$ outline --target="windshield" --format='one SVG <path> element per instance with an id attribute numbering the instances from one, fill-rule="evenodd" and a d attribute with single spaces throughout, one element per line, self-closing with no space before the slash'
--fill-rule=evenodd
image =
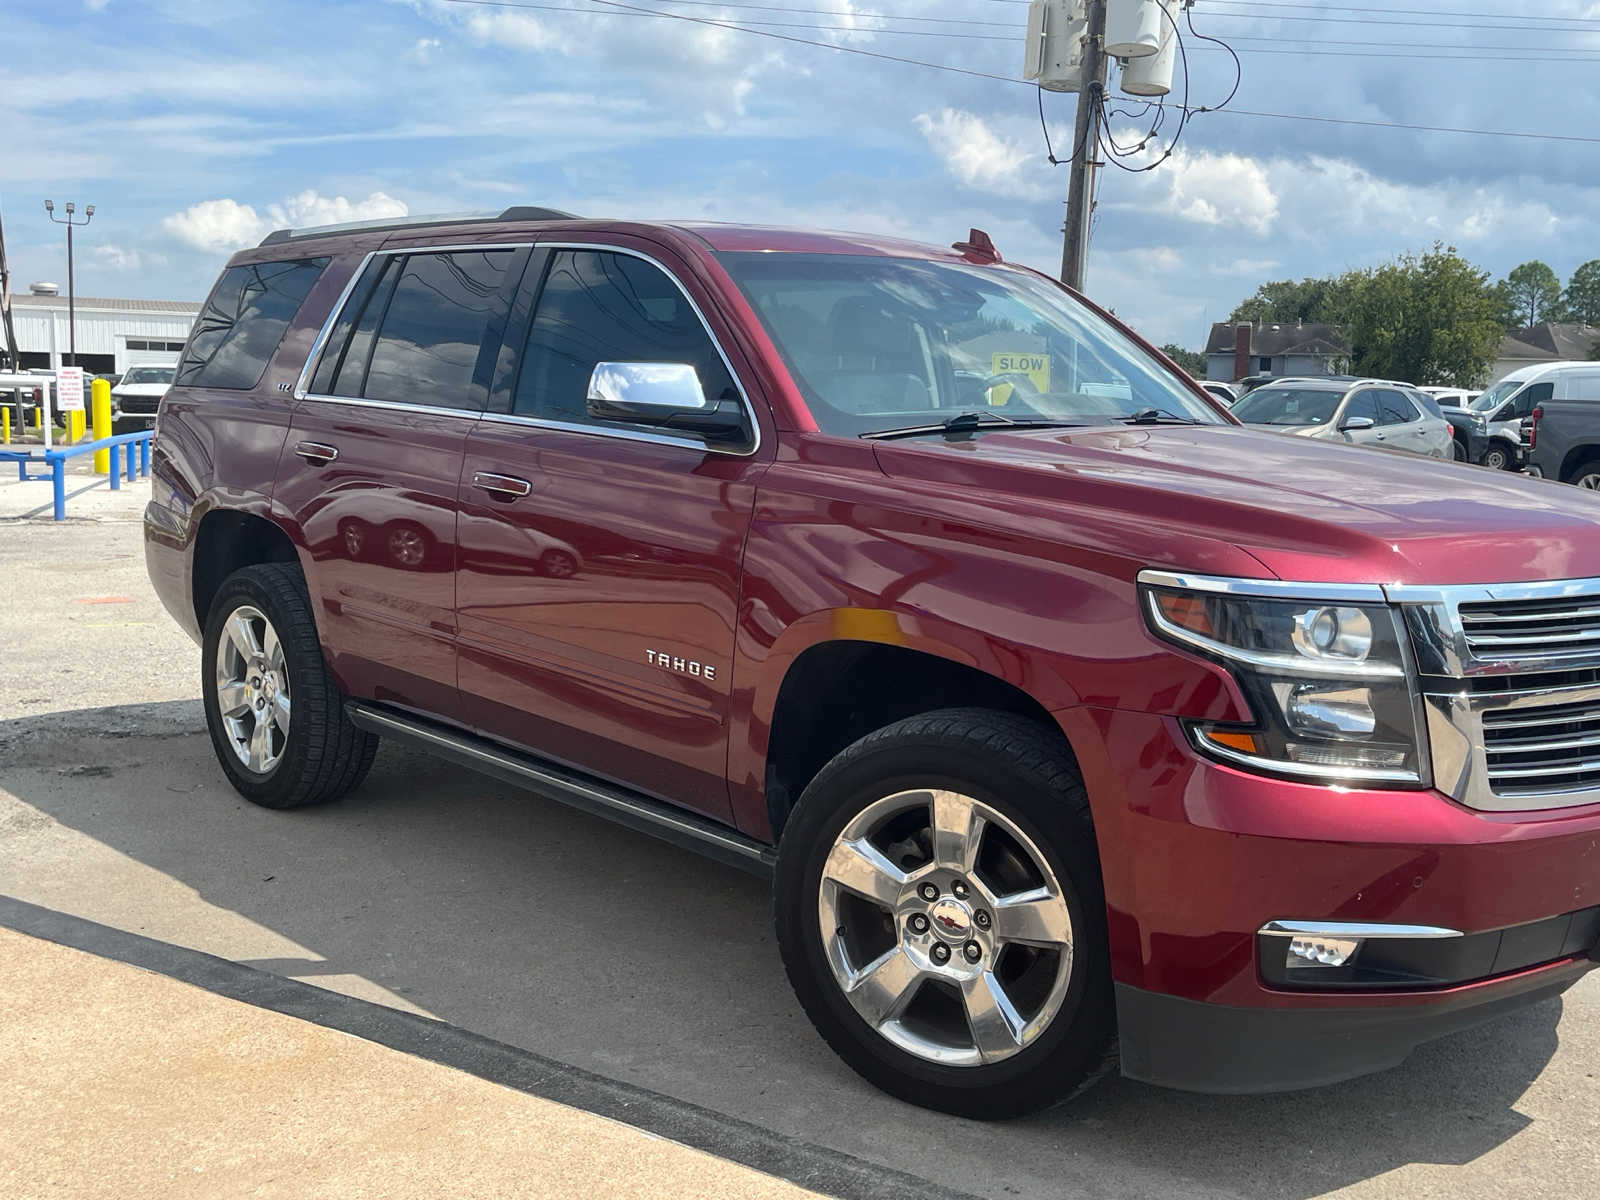
<path id="1" fill-rule="evenodd" d="M 120 381 L 124 384 L 171 384 L 174 380 L 176 367 L 170 366 L 143 366 L 130 368 Z"/>
<path id="2" fill-rule="evenodd" d="M 1265 386 L 1256 389 L 1233 406 L 1233 414 L 1240 420 L 1251 424 L 1301 426 L 1323 425 L 1330 421 L 1343 395 L 1342 391 L 1319 388 L 1296 388 Z"/>
<path id="3" fill-rule="evenodd" d="M 1472 410 L 1481 413 L 1490 412 L 1523 386 L 1524 381 L 1507 379 L 1502 381 L 1480 395 L 1472 404 Z"/>
<path id="4" fill-rule="evenodd" d="M 845 255 L 730 253 L 719 256 L 762 320 L 823 431 L 851 436 L 940 424 L 957 415 L 978 413 L 1018 423 L 1107 424 L 1152 409 L 1179 419 L 1221 424 L 1226 420 L 1124 335 L 1059 289 L 1020 271 L 914 259 Z"/>

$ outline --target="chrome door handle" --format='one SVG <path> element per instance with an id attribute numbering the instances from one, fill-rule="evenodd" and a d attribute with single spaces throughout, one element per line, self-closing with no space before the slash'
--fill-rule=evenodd
<path id="1" fill-rule="evenodd" d="M 517 477 L 485 472 L 475 472 L 473 478 L 473 486 L 496 495 L 511 497 L 523 497 L 529 495 L 532 489 L 531 481 Z"/>
<path id="2" fill-rule="evenodd" d="M 294 450 L 295 454 L 311 464 L 320 466 L 336 460 L 340 456 L 337 447 L 316 442 L 302 441 L 297 444 Z"/>

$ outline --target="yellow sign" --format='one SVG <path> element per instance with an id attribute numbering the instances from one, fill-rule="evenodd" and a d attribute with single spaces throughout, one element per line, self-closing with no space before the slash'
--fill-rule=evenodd
<path id="1" fill-rule="evenodd" d="M 1043 353 L 1025 353 L 997 352 L 992 355 L 992 375 L 1025 375 L 1038 393 L 1047 393 L 1050 389 L 1050 355 Z M 991 392 L 991 404 L 1004 404 L 1012 389 L 1005 387 L 1004 398 L 996 400 L 995 396 L 1001 392 L 1001 387 L 992 387 Z"/>

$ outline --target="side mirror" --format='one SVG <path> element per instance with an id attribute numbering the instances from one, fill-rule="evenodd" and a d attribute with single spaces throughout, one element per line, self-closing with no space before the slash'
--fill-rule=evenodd
<path id="1" fill-rule="evenodd" d="M 1359 431 L 1374 428 L 1377 423 L 1370 417 L 1355 416 L 1347 418 L 1340 425 L 1341 431 Z"/>
<path id="2" fill-rule="evenodd" d="M 592 372 L 587 392 L 586 411 L 594 419 L 679 430 L 713 440 L 744 440 L 748 433 L 744 407 L 730 389 L 714 400 L 706 396 L 694 366 L 682 363 L 610 362 L 598 362 Z"/>

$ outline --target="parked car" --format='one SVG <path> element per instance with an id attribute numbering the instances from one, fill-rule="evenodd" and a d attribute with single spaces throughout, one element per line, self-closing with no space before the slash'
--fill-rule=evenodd
<path id="1" fill-rule="evenodd" d="M 1547 373 L 1528 378 L 1523 389 L 1537 396 L 1522 423 L 1522 441 L 1528 449 L 1527 472 L 1592 490 L 1600 490 L 1600 362 L 1567 363 Z M 1508 402 L 1515 409 L 1523 407 L 1521 393 L 1515 393 Z"/>
<path id="2" fill-rule="evenodd" d="M 161 410 L 144 531 L 149 574 L 169 613 L 199 642 L 206 721 L 223 775 L 249 801 L 279 810 L 332 801 L 359 785 L 386 737 L 774 878 L 777 944 L 800 1003 L 825 1039 L 865 1078 L 911 1102 L 980 1118 L 1022 1113 L 1071 1095 L 1106 1071 L 1191 1090 L 1250 1092 L 1322 1084 L 1393 1066 L 1420 1042 L 1558 994 L 1594 967 L 1600 917 L 1600 768 L 1566 729 L 1600 723 L 1600 499 L 1486 472 L 1468 489 L 1451 469 L 1247 429 L 1117 320 L 1040 273 L 1007 264 L 979 231 L 946 250 L 882 238 L 727 225 L 589 221 L 516 209 L 496 220 L 277 233 L 231 259 L 208 299 Z M 1298 382 L 1241 401 L 1308 418 L 1358 433 L 1424 423 L 1396 386 Z M 649 907 L 649 882 L 599 867 L 590 902 Z M 714 933 L 681 921 L 667 932 L 684 955 Z M 988 362 L 1007 391 L 956 375 Z M 527 870 L 560 849 L 529 843 Z"/>
<path id="3" fill-rule="evenodd" d="M 1232 414 L 1244 423 L 1277 432 L 1446 459 L 1454 457 L 1456 445 L 1452 429 L 1436 407 L 1429 408 L 1424 395 L 1405 385 L 1383 380 L 1330 377 L 1286 378 L 1254 390 L 1233 406 Z"/>
<path id="4" fill-rule="evenodd" d="M 1223 404 L 1230 407 L 1239 399 L 1239 393 L 1231 385 L 1223 382 L 1208 380 L 1200 380 L 1199 386 Z"/>
<path id="5" fill-rule="evenodd" d="M 1437 412 L 1450 425 L 1453 438 L 1453 457 L 1458 462 L 1481 463 L 1486 455 L 1489 447 L 1487 424 L 1481 414 L 1472 412 L 1463 407 L 1438 405 Z"/>
<path id="6" fill-rule="evenodd" d="M 1523 423 L 1536 406 L 1552 398 L 1557 380 L 1567 371 L 1588 369 L 1593 365 L 1581 362 L 1558 362 L 1530 366 L 1513 371 L 1479 396 L 1473 403 L 1473 410 L 1485 417 L 1491 444 L 1484 465 L 1500 469 L 1521 470 L 1527 460 L 1527 447 L 1522 435 Z"/>
<path id="7" fill-rule="evenodd" d="M 1438 386 L 1426 386 L 1416 389 L 1433 397 L 1436 403 L 1443 408 L 1468 408 L 1473 400 L 1482 393 L 1477 390 Z"/>
<path id="8" fill-rule="evenodd" d="M 175 366 L 153 365 L 137 365 L 129 368 L 111 392 L 114 424 L 118 432 L 153 427 L 161 399 L 172 384 L 176 370 Z"/>

